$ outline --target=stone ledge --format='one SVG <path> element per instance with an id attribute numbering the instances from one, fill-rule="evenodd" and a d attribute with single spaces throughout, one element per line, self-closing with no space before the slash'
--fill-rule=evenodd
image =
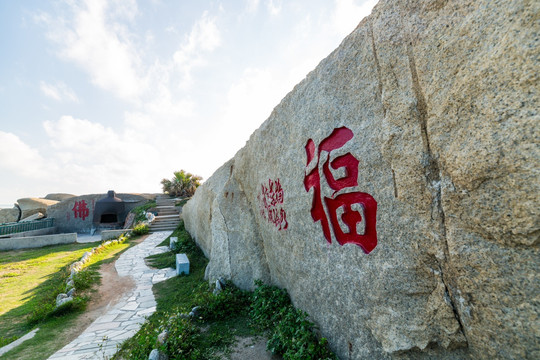
<path id="1" fill-rule="evenodd" d="M 68 233 L 66 234 L 55 234 L 49 235 L 35 236 L 12 238 L 0 239 L 0 251 L 4 251 L 11 250 L 31 248 L 37 248 L 52 245 L 75 243 L 77 239 L 77 233 Z"/>

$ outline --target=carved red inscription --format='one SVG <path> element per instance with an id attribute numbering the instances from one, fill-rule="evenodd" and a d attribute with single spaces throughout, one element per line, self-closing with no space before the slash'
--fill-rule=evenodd
<path id="1" fill-rule="evenodd" d="M 305 147 L 307 158 L 307 168 L 304 183 L 306 191 L 313 189 L 313 200 L 311 212 L 312 217 L 315 222 L 320 221 L 325 238 L 330 244 L 332 240 L 332 231 L 339 245 L 350 243 L 359 245 L 367 255 L 377 246 L 376 221 L 377 202 L 369 193 L 350 191 L 353 187 L 358 186 L 358 170 L 359 160 L 350 153 L 335 157 L 331 162 L 331 152 L 341 148 L 355 136 L 352 131 L 346 127 L 336 128 L 327 138 L 322 140 L 318 147 L 313 140 L 309 139 Z M 322 152 L 327 153 L 323 159 L 322 168 L 322 173 L 329 187 L 334 191 L 330 197 L 323 196 L 321 189 L 321 172 L 320 165 Z M 361 234 L 357 227 L 362 221 L 362 215 L 358 206 L 363 209 L 365 230 Z M 331 170 L 336 170 L 343 168 L 345 175 L 336 179 Z"/>
<path id="2" fill-rule="evenodd" d="M 83 200 L 75 202 L 73 209 L 74 217 L 76 218 L 80 218 L 85 221 L 85 218 L 89 216 L 89 210 L 85 201 L 86 200 Z"/>
<path id="3" fill-rule="evenodd" d="M 286 213 L 283 207 L 284 192 L 279 179 L 275 180 L 268 179 L 268 186 L 261 184 L 261 188 L 258 197 L 261 216 L 271 223 L 272 223 L 279 229 L 277 230 L 287 229 L 288 225 L 286 218 Z"/>

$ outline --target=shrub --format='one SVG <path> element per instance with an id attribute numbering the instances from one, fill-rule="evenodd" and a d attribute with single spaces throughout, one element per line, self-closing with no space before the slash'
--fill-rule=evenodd
<path id="1" fill-rule="evenodd" d="M 202 177 L 189 173 L 183 170 L 175 171 L 172 180 L 162 179 L 161 183 L 162 185 L 163 193 L 168 194 L 172 196 L 192 196 L 197 188 L 200 184 Z"/>
<path id="2" fill-rule="evenodd" d="M 222 291 L 217 294 L 210 292 L 203 293 L 196 301 L 201 304 L 198 312 L 205 321 L 223 320 L 238 316 L 239 313 L 244 313 L 248 309 L 250 302 L 250 297 L 248 293 L 237 288 L 231 283 L 227 283 Z"/>
<path id="3" fill-rule="evenodd" d="M 285 290 L 263 284 L 261 280 L 256 280 L 255 283 L 256 287 L 251 297 L 252 302 L 250 309 L 250 315 L 254 322 L 259 328 L 266 329 L 274 325 L 279 319 L 281 310 L 291 306 L 290 298 Z"/>
<path id="4" fill-rule="evenodd" d="M 202 355 L 202 349 L 200 349 L 200 330 L 194 325 L 190 319 L 186 319 L 179 316 L 175 316 L 170 319 L 169 328 L 169 335 L 164 345 L 166 347 L 166 351 L 170 358 L 177 359 L 206 359 Z"/>
<path id="5" fill-rule="evenodd" d="M 149 233 L 149 227 L 148 225 L 143 223 L 139 223 L 134 227 L 132 231 L 134 235 L 144 235 Z"/>
<path id="6" fill-rule="evenodd" d="M 95 270 L 86 269 L 77 273 L 73 276 L 74 286 L 78 291 L 86 290 L 92 288 L 94 284 L 100 283 L 100 277 L 99 272 Z"/>
<path id="7" fill-rule="evenodd" d="M 294 308 L 286 291 L 273 286 L 264 285 L 261 281 L 255 281 L 256 288 L 251 297 L 251 306 L 250 315 L 254 323 L 260 328 L 269 332 L 270 338 L 267 344 L 267 349 L 276 354 L 282 355 L 285 360 L 289 359 L 293 360 L 310 359 L 336 359 L 336 357 L 328 348 L 328 344 L 325 338 L 318 339 L 314 332 L 315 326 L 308 319 L 308 315 L 304 312 Z"/>

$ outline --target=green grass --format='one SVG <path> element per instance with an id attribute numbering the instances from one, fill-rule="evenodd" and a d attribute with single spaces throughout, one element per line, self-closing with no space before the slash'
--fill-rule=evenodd
<path id="1" fill-rule="evenodd" d="M 46 298 L 51 297 L 63 280 L 63 273 L 66 266 L 80 259 L 84 252 L 91 250 L 95 243 L 73 244 L 46 247 L 37 249 L 32 249 L 0 252 L 0 336 L 4 338 L 16 336 L 20 337 L 30 330 L 30 326 L 26 322 L 26 318 L 37 307 L 41 306 Z"/>
<path id="2" fill-rule="evenodd" d="M 18 337 L 26 333 L 36 326 L 40 328 L 34 338 L 26 341 L 11 351 L 3 355 L 0 359 L 46 359 L 65 344 L 58 339 L 65 338 L 65 332 L 76 323 L 77 319 L 84 310 L 86 302 L 92 294 L 94 285 L 98 284 L 100 280 L 98 271 L 100 266 L 113 261 L 124 251 L 135 244 L 131 241 L 118 244 L 112 244 L 93 255 L 83 271 L 79 272 L 75 278 L 77 300 L 66 306 L 54 310 L 54 301 L 59 289 L 65 288 L 65 279 L 69 276 L 68 265 L 79 260 L 84 253 L 99 245 L 99 243 L 73 244 L 16 251 L 0 252 L 0 274 L 13 272 L 18 269 L 19 284 L 0 282 L 0 306 L 5 310 L 0 316 L 0 330 L 1 338 Z M 35 317 L 35 321 L 31 321 L 36 312 L 41 312 Z"/>
<path id="3" fill-rule="evenodd" d="M 246 336 L 254 334 L 254 330 L 249 324 L 247 303 L 241 301 L 235 301 L 241 292 L 223 292 L 221 296 L 222 302 L 221 306 L 214 302 L 214 298 L 204 277 L 204 273 L 208 261 L 183 227 L 183 222 L 171 236 L 176 236 L 179 240 L 179 246 L 175 251 L 186 253 L 190 261 L 190 274 L 178 276 L 154 285 L 153 289 L 156 296 L 157 306 L 156 312 L 152 315 L 135 336 L 124 343 L 120 351 L 115 358 L 136 359 L 147 359 L 151 350 L 156 347 L 157 336 L 167 325 L 171 332 L 166 344 L 161 346 L 164 351 L 166 347 L 170 359 L 208 359 L 217 358 L 217 354 L 224 354 L 232 343 L 235 335 Z M 147 258 L 149 265 L 159 268 L 175 266 L 175 253 L 169 252 L 162 254 L 154 255 Z M 201 317 L 196 319 L 185 319 L 174 316 L 180 313 L 189 313 L 194 306 L 201 306 Z M 226 310 L 230 316 L 222 319 L 215 315 L 214 311 Z M 169 238 L 159 245 L 164 246 L 169 244 Z M 209 304 L 215 304 L 211 310 L 207 309 Z M 227 308 L 226 304 L 233 307 Z"/>
<path id="4" fill-rule="evenodd" d="M 255 291 L 251 293 L 240 290 L 230 283 L 219 294 L 214 295 L 204 279 L 204 271 L 208 262 L 204 255 L 191 238 L 181 222 L 178 229 L 171 235 L 178 237 L 178 247 L 172 252 L 154 255 L 147 258 L 150 265 L 160 268 L 174 266 L 175 253 L 186 253 L 190 261 L 190 275 L 173 278 L 153 286 L 157 301 L 157 311 L 148 320 L 134 337 L 126 341 L 115 358 L 120 359 L 147 359 L 152 349 L 157 348 L 166 353 L 170 359 L 218 359 L 229 354 L 235 336 L 246 337 L 264 334 L 269 337 L 267 349 L 287 360 L 320 359 L 336 359 L 335 355 L 329 350 L 327 340 L 323 338 L 319 339 L 313 331 L 317 328 L 309 321 L 307 313 L 294 308 L 286 291 L 257 281 Z M 164 329 L 168 329 L 170 336 L 164 344 L 157 344 L 157 337 Z M 200 306 L 196 317 L 186 317 L 179 315 L 189 313 L 194 306 Z M 169 245 L 170 239 L 166 239 L 160 246 Z"/>

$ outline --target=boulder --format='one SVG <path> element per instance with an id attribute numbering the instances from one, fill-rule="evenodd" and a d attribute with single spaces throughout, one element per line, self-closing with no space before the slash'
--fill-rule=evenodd
<path id="1" fill-rule="evenodd" d="M 244 148 L 207 180 L 183 208 L 184 223 L 210 261 L 205 275 L 212 281 L 222 276 L 247 289 L 257 277 L 288 290 L 294 304 L 309 314 L 340 359 L 451 359 L 540 358 L 538 343 L 539 243 L 540 164 L 538 98 L 538 3 L 527 1 L 382 1 L 326 59 L 285 97 L 259 129 L 254 132 Z"/>
<path id="2" fill-rule="evenodd" d="M 168 360 L 168 356 L 164 353 L 160 352 L 158 349 L 153 349 L 150 353 L 148 359 L 151 360 Z"/>
<path id="3" fill-rule="evenodd" d="M 38 212 L 31 215 L 20 220 L 20 222 L 25 222 L 37 220 L 45 217 L 45 215 L 40 212 Z"/>
<path id="4" fill-rule="evenodd" d="M 21 212 L 19 208 L 15 207 L 14 208 L 8 209 L 0 209 L 0 224 L 6 223 L 17 222 L 19 219 Z"/>
<path id="5" fill-rule="evenodd" d="M 38 198 L 24 198 L 16 200 L 22 212 L 21 218 L 24 219 L 31 215 L 35 214 L 39 212 L 45 214 L 46 214 L 48 206 L 54 205 L 58 203 L 58 201 Z"/>
<path id="6" fill-rule="evenodd" d="M 76 195 L 61 193 L 54 193 L 50 194 L 47 194 L 44 198 L 44 199 L 57 201 L 60 202 L 72 198 L 76 197 Z"/>

